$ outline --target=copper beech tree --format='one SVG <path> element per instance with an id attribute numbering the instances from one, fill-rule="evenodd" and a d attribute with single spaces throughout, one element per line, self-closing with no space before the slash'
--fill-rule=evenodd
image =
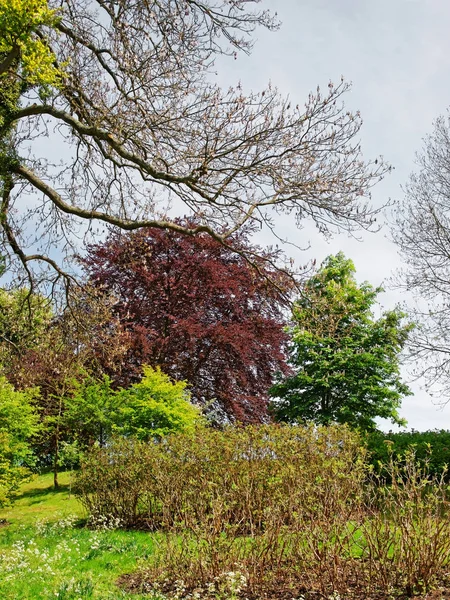
<path id="1" fill-rule="evenodd" d="M 112 370 L 106 368 L 117 384 L 126 387 L 141 377 L 142 363 L 161 368 L 163 372 L 178 380 L 187 380 L 194 401 L 203 406 L 212 419 L 222 423 L 228 419 L 244 422 L 259 422 L 267 419 L 267 393 L 275 371 L 287 372 L 283 350 L 286 337 L 284 332 L 285 312 L 292 284 L 289 278 L 267 267 L 266 258 L 273 262 L 277 257 L 250 246 L 243 232 L 233 237 L 231 250 L 205 233 L 190 237 L 178 232 L 153 229 L 126 234 L 111 234 L 104 243 L 90 247 L 88 255 L 83 261 L 90 283 L 115 301 L 113 308 L 114 315 L 128 335 L 128 352 Z M 257 271 L 241 256 L 241 252 L 260 255 Z M 177 221 L 181 227 L 195 227 L 192 223 Z M 276 279 L 277 286 L 269 284 L 269 279 Z"/>
<path id="2" fill-rule="evenodd" d="M 278 213 L 290 214 L 299 226 L 308 217 L 325 233 L 371 226 L 375 217 L 369 203 L 370 189 L 388 169 L 381 159 L 365 162 L 359 144 L 361 117 L 346 110 L 341 101 L 349 86 L 343 81 L 310 94 L 306 101 L 283 98 L 273 86 L 251 94 L 245 91 L 245 82 L 223 90 L 216 82 L 213 67 L 216 55 L 227 54 L 232 59 L 252 48 L 252 35 L 257 26 L 278 29 L 277 17 L 260 8 L 258 0 L 167 0 L 140 2 L 125 0 L 9 0 L 0 6 L 0 195 L 1 253 L 8 257 L 10 273 L 15 266 L 25 279 L 37 281 L 38 275 L 52 281 L 70 271 L 70 257 L 86 235 L 91 241 L 106 224 L 126 231 L 144 227 L 190 234 L 205 232 L 225 246 L 232 235 L 250 223 L 270 228 L 276 236 L 282 237 L 272 218 Z M 173 217 L 183 213 L 195 218 L 195 226 L 182 226 Z"/>

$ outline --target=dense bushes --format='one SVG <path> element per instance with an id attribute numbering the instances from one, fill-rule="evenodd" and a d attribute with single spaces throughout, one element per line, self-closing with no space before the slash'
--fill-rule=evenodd
<path id="1" fill-rule="evenodd" d="M 302 518 L 314 519 L 318 510 L 331 515 L 347 501 L 352 504 L 365 473 L 363 458 L 365 453 L 356 435 L 341 427 L 324 427 L 251 426 L 243 428 L 228 428 L 224 430 L 198 429 L 196 434 L 180 434 L 167 437 L 159 444 L 147 444 L 124 438 L 118 439 L 106 448 L 94 449 L 86 459 L 78 476 L 77 487 L 81 500 L 94 516 L 111 516 L 127 525 L 145 524 L 149 528 L 177 526 L 194 529 L 208 523 L 218 531 L 224 531 L 230 524 L 251 533 L 261 531 L 266 524 L 269 512 L 275 509 L 277 517 L 284 525 L 290 523 L 294 515 L 302 514 Z"/>
<path id="2" fill-rule="evenodd" d="M 384 469 L 393 485 L 383 485 L 383 479 L 371 476 L 365 457 L 366 450 L 356 434 L 343 426 L 317 427 L 262 426 L 230 429 L 219 431 L 200 429 L 194 434 L 174 434 L 155 444 L 122 438 L 102 449 L 96 449 L 87 457 L 78 476 L 77 488 L 79 496 L 95 521 L 162 529 L 165 534 L 157 536 L 158 550 L 139 573 L 122 577 L 122 584 L 129 589 L 144 592 L 158 592 L 178 598 L 248 598 L 280 596 L 314 599 L 338 594 L 342 597 L 376 598 L 426 592 L 442 578 L 450 559 L 450 525 L 446 483 L 433 476 L 418 464 L 413 452 L 407 452 L 401 461 L 390 460 Z"/>
<path id="3" fill-rule="evenodd" d="M 414 449 L 415 456 L 423 468 L 426 462 L 430 474 L 440 476 L 450 462 L 450 431 L 442 430 L 422 432 L 415 431 L 392 433 L 372 432 L 365 435 L 370 460 L 376 472 L 381 473 L 382 466 L 390 462 L 390 456 L 403 456 L 408 449 Z M 447 481 L 450 481 L 450 474 L 448 471 L 445 475 Z"/>

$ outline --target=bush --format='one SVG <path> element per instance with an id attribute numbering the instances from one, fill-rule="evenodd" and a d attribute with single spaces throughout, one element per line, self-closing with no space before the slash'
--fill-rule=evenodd
<path id="1" fill-rule="evenodd" d="M 31 439 L 38 431 L 39 427 L 38 422 L 39 418 L 34 406 L 34 400 L 37 394 L 37 390 L 17 391 L 8 383 L 4 377 L 0 377 L 0 507 L 9 504 L 21 482 L 29 476 L 30 472 L 27 466 L 33 459 L 30 444 Z"/>
<path id="2" fill-rule="evenodd" d="M 190 402 L 190 394 L 187 389 L 187 381 L 174 381 L 158 367 L 154 369 L 149 366 L 143 366 L 143 377 L 141 381 L 132 385 L 128 388 L 119 390 L 116 400 L 117 407 L 113 419 L 113 430 L 117 433 L 127 436 L 132 436 L 145 441 L 155 437 L 161 437 L 173 432 L 193 432 L 197 424 L 201 423 L 201 410 Z"/>
<path id="3" fill-rule="evenodd" d="M 443 478 L 431 476 L 427 463 L 422 467 L 410 450 L 399 460 L 389 459 L 382 475 L 371 475 L 366 460 L 366 450 L 357 434 L 342 426 L 318 427 L 266 426 L 227 429 L 220 431 L 200 429 L 194 434 L 173 434 L 157 444 L 122 438 L 107 448 L 97 449 L 88 456 L 78 477 L 78 495 L 99 524 L 108 520 L 130 526 L 143 525 L 152 529 L 164 528 L 166 535 L 157 538 L 158 551 L 139 573 L 123 577 L 121 582 L 128 590 L 158 593 L 177 598 L 215 598 L 219 600 L 255 597 L 302 597 L 309 600 L 326 597 L 377 598 L 426 593 L 444 577 L 450 560 L 450 528 L 447 486 Z"/>
<path id="4" fill-rule="evenodd" d="M 216 595 L 234 585 L 224 574 L 234 572 L 237 564 L 245 570 L 245 585 L 260 589 L 272 585 L 284 575 L 275 571 L 287 561 L 294 573 L 320 573 L 324 589 L 331 589 L 336 575 L 328 567 L 338 548 L 351 543 L 353 532 L 348 523 L 357 520 L 362 501 L 361 489 L 366 473 L 363 448 L 357 435 L 343 426 L 317 427 L 267 426 L 226 429 L 222 431 L 201 429 L 193 435 L 181 434 L 171 435 L 158 444 L 120 439 L 109 447 L 93 451 L 83 464 L 77 480 L 77 492 L 82 502 L 97 521 L 120 518 L 125 525 L 144 525 L 152 529 L 162 527 L 169 533 L 162 539 L 149 576 L 152 581 L 183 579 L 187 590 L 214 582 Z"/>
<path id="5" fill-rule="evenodd" d="M 193 529 L 213 524 L 216 530 L 225 531 L 230 525 L 237 526 L 244 532 L 255 533 L 264 529 L 271 508 L 276 508 L 277 519 L 288 525 L 300 511 L 304 518 L 314 519 L 319 509 L 324 514 L 333 514 L 343 502 L 349 500 L 357 493 L 364 470 L 363 461 L 364 451 L 357 436 L 344 427 L 295 427 L 266 425 L 241 428 L 228 428 L 223 431 L 200 428 L 194 433 L 170 435 L 159 443 L 145 443 L 129 439 L 118 439 L 106 448 L 95 449 L 87 457 L 77 478 L 77 492 L 87 509 L 96 516 L 109 515 L 122 518 L 128 525 L 145 524 L 152 529 L 161 526 Z"/>
<path id="6" fill-rule="evenodd" d="M 397 589 L 404 590 L 409 597 L 421 593 L 427 593 L 439 581 L 439 577 L 447 570 L 450 559 L 450 532 L 448 488 L 444 478 L 445 470 L 439 475 L 431 473 L 431 463 L 426 459 L 419 462 L 414 450 L 410 448 L 401 456 L 396 457 L 392 454 L 383 467 L 381 475 L 375 475 L 369 489 L 371 495 L 368 500 L 369 518 L 365 520 L 361 528 L 364 542 L 361 547 L 363 558 L 376 567 L 371 569 L 370 575 L 371 581 L 389 593 Z M 389 485 L 384 484 L 386 479 L 390 481 Z"/>

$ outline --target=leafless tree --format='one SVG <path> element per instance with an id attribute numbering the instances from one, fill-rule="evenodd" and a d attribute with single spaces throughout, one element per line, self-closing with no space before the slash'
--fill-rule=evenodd
<path id="1" fill-rule="evenodd" d="M 252 34 L 257 26 L 278 29 L 276 18 L 257 8 L 258 0 L 62 0 L 55 2 L 62 18 L 52 28 L 37 32 L 49 45 L 63 74 L 61 85 L 44 95 L 27 86 L 18 104 L 6 111 L 0 134 L 3 155 L 1 220 L 2 246 L 1 250 L 32 282 L 45 266 L 54 281 L 66 272 L 69 258 L 83 236 L 94 235 L 105 226 L 131 230 L 147 226 L 183 231 L 190 236 L 203 231 L 225 244 L 236 231 L 250 224 L 268 228 L 281 239 L 274 217 L 278 213 L 290 214 L 298 225 L 310 218 L 325 235 L 340 229 L 352 231 L 373 226 L 375 212 L 370 205 L 370 189 L 388 169 L 381 159 L 364 162 L 358 139 L 361 117 L 346 111 L 341 99 L 350 86 L 342 80 L 335 86 L 330 83 L 325 95 L 318 88 L 303 105 L 282 97 L 271 85 L 259 93 L 244 94 L 240 84 L 224 91 L 215 83 L 212 71 L 216 55 L 251 51 Z M 174 219 L 182 213 L 199 224 L 184 230 Z M 2 77 L 19 77 L 15 61 L 4 65 Z"/>
<path id="2" fill-rule="evenodd" d="M 417 169 L 411 176 L 405 188 L 405 199 L 396 212 L 394 232 L 395 241 L 399 244 L 406 266 L 401 276 L 401 285 L 419 298 L 414 314 L 419 326 L 411 334 L 409 353 L 416 376 L 425 376 L 429 390 L 438 396 L 439 402 L 446 403 L 450 400 L 450 113 L 435 120 L 433 132 L 425 138 L 423 149 L 416 157 Z"/>

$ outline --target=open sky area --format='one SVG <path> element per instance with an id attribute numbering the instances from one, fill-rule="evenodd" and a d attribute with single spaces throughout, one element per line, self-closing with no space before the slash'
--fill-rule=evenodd
<path id="1" fill-rule="evenodd" d="M 276 33 L 258 30 L 256 43 L 251 57 L 240 55 L 237 60 L 224 60 L 217 64 L 218 80 L 226 86 L 241 80 L 244 91 L 260 90 L 270 81 L 284 95 L 289 95 L 294 103 L 305 102 L 309 92 L 315 90 L 318 85 L 325 90 L 330 80 L 339 83 L 341 76 L 352 83 L 352 89 L 343 100 L 350 111 L 360 110 L 364 121 L 360 137 L 364 154 L 367 159 L 382 155 L 395 169 L 374 189 L 372 201 L 376 207 L 403 198 L 402 187 L 415 167 L 415 153 L 423 147 L 423 137 L 432 131 L 434 119 L 446 112 L 450 103 L 449 54 L 450 3 L 439 0 L 398 0 L 394 2 L 383 0 L 265 0 L 262 6 L 278 13 L 282 26 Z M 286 248 L 300 264 L 311 258 L 321 261 L 328 255 L 343 250 L 355 263 L 358 280 L 386 286 L 386 292 L 378 298 L 384 307 L 391 308 L 397 303 L 412 302 L 406 295 L 390 287 L 390 279 L 402 266 L 402 260 L 390 238 L 389 221 L 395 208 L 395 204 L 378 219 L 384 225 L 378 233 L 361 233 L 360 241 L 341 234 L 326 242 L 312 227 L 305 226 L 299 233 L 287 219 L 282 224 L 282 233 L 304 246 L 310 244 L 310 249 L 302 253 Z M 408 427 L 421 430 L 436 428 L 450 428 L 450 405 L 442 409 L 437 406 L 438 398 L 431 398 L 423 389 L 420 381 L 411 385 L 415 395 L 404 400 L 401 413 L 408 421 Z M 390 424 L 383 424 L 383 429 L 390 429 Z"/>

